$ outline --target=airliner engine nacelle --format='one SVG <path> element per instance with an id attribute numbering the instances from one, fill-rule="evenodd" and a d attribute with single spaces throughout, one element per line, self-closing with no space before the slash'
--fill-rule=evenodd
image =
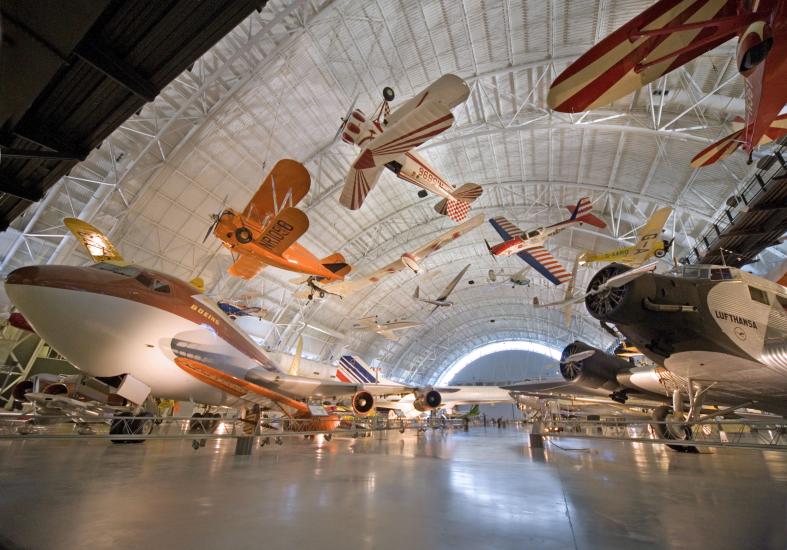
<path id="1" fill-rule="evenodd" d="M 419 264 L 418 264 L 416 259 L 411 253 L 406 253 L 401 255 L 401 260 L 404 264 L 406 266 L 410 269 L 415 273 L 419 273 L 421 269 Z"/>
<path id="2" fill-rule="evenodd" d="M 440 393 L 433 389 L 428 390 L 417 391 L 415 395 L 414 408 L 420 412 L 428 412 L 440 406 L 442 402 L 442 398 Z"/>
<path id="3" fill-rule="evenodd" d="M 762 62 L 766 57 L 773 44 L 773 39 L 770 26 L 764 21 L 758 21 L 751 24 L 741 36 L 737 48 L 737 59 L 738 69 L 741 74 L 745 76 L 752 72 L 754 68 Z"/>
<path id="4" fill-rule="evenodd" d="M 358 391 L 353 395 L 351 403 L 354 412 L 359 415 L 365 415 L 371 412 L 374 406 L 374 398 L 369 392 L 363 391 Z"/>
<path id="5" fill-rule="evenodd" d="M 567 346 L 562 353 L 559 368 L 564 379 L 571 383 L 594 389 L 603 388 L 615 392 L 620 386 L 617 377 L 618 373 L 632 368 L 630 363 L 617 357 L 605 353 L 580 341 L 575 341 Z M 592 355 L 580 360 L 567 360 L 571 357 L 586 351 L 594 351 Z"/>

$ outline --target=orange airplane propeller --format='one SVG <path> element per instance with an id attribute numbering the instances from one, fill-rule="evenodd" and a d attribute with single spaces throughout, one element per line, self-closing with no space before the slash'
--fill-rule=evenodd
<path id="1" fill-rule="evenodd" d="M 249 280 L 253 278 L 267 265 L 287 270 L 311 275 L 320 280 L 341 281 L 352 269 L 338 252 L 320 260 L 295 241 L 306 232 L 309 226 L 309 219 L 304 212 L 294 207 L 305 197 L 310 187 L 310 175 L 302 164 L 294 160 L 284 159 L 277 162 L 249 203 L 241 213 L 231 209 L 224 209 L 220 214 L 211 216 L 214 221 L 205 238 L 212 233 L 233 253 L 239 256 L 228 271 L 231 275 Z"/>
<path id="2" fill-rule="evenodd" d="M 552 84 L 547 100 L 550 108 L 564 112 L 580 112 L 608 104 L 629 94 L 721 44 L 737 36 L 737 69 L 745 79 L 745 120 L 741 129 L 706 148 L 692 159 L 692 166 L 697 167 L 709 165 L 728 156 L 740 147 L 750 156 L 756 147 L 787 134 L 787 116 L 778 116 L 787 100 L 787 0 L 659 0 L 652 6 L 605 38 L 568 67 Z"/>

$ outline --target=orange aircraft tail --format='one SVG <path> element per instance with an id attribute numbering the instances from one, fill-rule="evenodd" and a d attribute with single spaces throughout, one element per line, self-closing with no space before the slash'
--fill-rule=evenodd
<path id="1" fill-rule="evenodd" d="M 352 268 L 346 261 L 343 255 L 339 253 L 335 253 L 321 259 L 320 262 L 324 267 L 338 276 L 343 277 L 351 272 Z"/>

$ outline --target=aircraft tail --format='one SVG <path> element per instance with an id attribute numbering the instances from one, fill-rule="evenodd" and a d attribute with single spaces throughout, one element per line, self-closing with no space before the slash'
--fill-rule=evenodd
<path id="1" fill-rule="evenodd" d="M 360 357 L 352 355 L 345 355 L 340 358 L 339 363 L 337 367 L 336 376 L 340 381 L 348 383 L 367 384 L 372 384 L 384 382 L 373 373 L 371 368 Z"/>
<path id="2" fill-rule="evenodd" d="M 337 252 L 321 259 L 320 263 L 327 269 L 338 276 L 343 277 L 351 272 L 352 268 L 346 261 L 343 255 Z"/>
<path id="3" fill-rule="evenodd" d="M 567 205 L 566 207 L 571 214 L 570 220 L 574 220 L 594 226 L 602 229 L 606 227 L 606 223 L 602 220 L 591 213 L 592 209 L 592 203 L 588 197 L 583 197 L 577 202 L 576 206 Z"/>
<path id="4" fill-rule="evenodd" d="M 473 183 L 466 183 L 453 192 L 455 199 L 443 199 L 435 205 L 435 210 L 442 215 L 446 215 L 452 220 L 456 222 L 460 222 L 464 220 L 473 202 L 479 198 L 484 191 L 480 185 Z"/>

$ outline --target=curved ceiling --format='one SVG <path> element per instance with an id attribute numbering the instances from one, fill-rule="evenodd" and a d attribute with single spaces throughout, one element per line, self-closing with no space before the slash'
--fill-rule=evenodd
<path id="1" fill-rule="evenodd" d="M 439 291 L 468 262 L 472 266 L 456 293 L 456 307 L 427 316 L 429 308 L 411 299 L 417 276 L 403 272 L 344 300 L 303 301 L 292 297 L 291 274 L 270 268 L 249 284 L 225 275 L 231 256 L 212 238 L 202 244 L 210 215 L 226 205 L 243 207 L 275 161 L 286 156 L 305 162 L 312 176 L 311 192 L 302 204 L 312 224 L 301 242 L 319 256 L 340 250 L 353 265 L 354 273 L 365 274 L 448 229 L 454 223 L 434 213 L 435 197 L 417 198 L 415 188 L 386 173 L 358 212 L 345 210 L 337 200 L 347 170 L 358 151 L 332 138 L 354 97 L 359 108 L 370 111 L 379 103 L 382 86 L 393 86 L 400 102 L 448 71 L 462 76 L 471 86 L 471 98 L 455 111 L 456 125 L 421 148 L 428 159 L 451 183 L 480 182 L 485 192 L 472 211 L 489 216 L 505 215 L 523 229 L 564 219 L 564 206 L 587 194 L 610 227 L 604 231 L 583 227 L 563 232 L 548 246 L 569 269 L 579 251 L 631 243 L 636 228 L 657 206 L 674 206 L 667 230 L 676 237 L 673 256 L 682 257 L 750 169 L 739 154 L 702 171 L 689 168 L 689 160 L 700 148 L 730 131 L 730 122 L 742 108 L 742 81 L 731 62 L 734 45 L 727 43 L 655 83 L 599 111 L 574 115 L 547 111 L 545 97 L 552 79 L 587 48 L 652 3 L 630 0 L 591 2 L 552 1 L 464 2 L 449 11 L 444 2 L 274 1 L 243 23 L 129 121 L 0 238 L 6 252 L 1 270 L 36 262 L 82 263 L 87 260 L 61 226 L 63 215 L 79 215 L 108 231 L 124 255 L 139 263 L 187 278 L 202 275 L 215 297 L 229 298 L 252 294 L 278 328 L 266 344 L 289 351 L 301 332 L 309 337 L 310 353 L 328 359 L 348 348 L 407 380 L 434 380 L 460 354 L 488 341 L 523 338 L 560 348 L 576 336 L 603 346 L 610 338 L 580 307 L 566 326 L 562 312 L 533 309 L 531 300 L 560 298 L 563 294 L 529 269 L 530 287 L 488 282 L 488 269 L 511 274 L 525 266 L 513 257 L 498 263 L 487 254 L 483 240 L 499 241 L 487 223 L 425 261 L 429 280 L 419 282 L 429 292 Z M 404 333 L 397 343 L 350 329 L 353 319 L 375 313 L 385 319 L 422 319 L 424 325 Z M 586 285 L 592 271 L 579 268 L 578 286 Z"/>

